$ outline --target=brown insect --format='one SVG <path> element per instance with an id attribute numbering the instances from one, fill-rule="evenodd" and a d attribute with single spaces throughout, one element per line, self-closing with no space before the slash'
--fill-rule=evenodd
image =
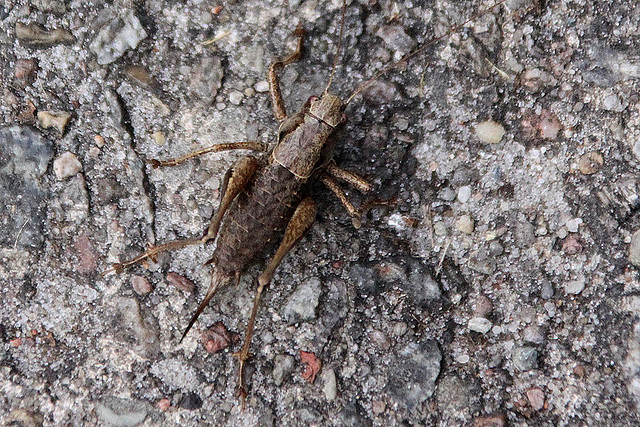
<path id="1" fill-rule="evenodd" d="M 422 51 L 427 47 L 450 34 L 491 9 L 486 9 L 442 36 L 383 69 L 372 78 L 358 87 L 345 102 L 329 92 L 340 48 L 339 43 L 329 83 L 320 97 L 310 96 L 298 113 L 288 116 L 280 89 L 278 73 L 286 66 L 300 59 L 303 47 L 304 31 L 300 26 L 294 32 L 298 39 L 295 51 L 285 58 L 274 62 L 269 67 L 268 78 L 273 109 L 279 128 L 275 147 L 269 151 L 259 142 L 243 142 L 219 144 L 170 160 L 149 160 L 153 167 L 175 166 L 193 157 L 224 150 L 247 149 L 262 153 L 258 158 L 250 155 L 241 158 L 227 173 L 223 183 L 219 207 L 203 237 L 170 241 L 151 248 L 135 258 L 113 265 L 113 269 L 118 273 L 148 258 L 153 259 L 159 252 L 216 241 L 216 247 L 212 257 L 204 264 L 213 266 L 211 283 L 205 297 L 193 315 L 183 335 L 183 339 L 219 288 L 234 281 L 238 283 L 242 274 L 252 261 L 266 253 L 272 245 L 279 242 L 277 249 L 258 278 L 258 284 L 242 347 L 239 353 L 238 391 L 243 400 L 247 393 L 244 378 L 244 369 L 247 361 L 260 299 L 265 286 L 270 282 L 276 269 L 283 259 L 314 221 L 316 214 L 316 204 L 310 193 L 309 184 L 320 179 L 338 198 L 354 220 L 359 220 L 360 213 L 348 199 L 337 181 L 343 181 L 364 193 L 371 191 L 371 185 L 358 175 L 339 168 L 332 159 L 336 133 L 346 121 L 344 111 L 352 99 L 383 74 Z M 346 3 L 343 8 L 340 38 L 341 40 Z M 500 0 L 494 6 L 505 2 Z"/>

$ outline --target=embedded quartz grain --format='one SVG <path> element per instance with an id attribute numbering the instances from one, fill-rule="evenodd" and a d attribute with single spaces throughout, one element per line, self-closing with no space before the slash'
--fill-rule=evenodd
<path id="1" fill-rule="evenodd" d="M 61 180 L 74 176 L 82 170 L 82 165 L 78 159 L 76 155 L 70 152 L 65 152 L 54 161 L 53 167 L 57 178 Z"/>
<path id="2" fill-rule="evenodd" d="M 133 9 L 124 9 L 100 30 L 89 46 L 91 50 L 97 57 L 98 64 L 103 65 L 109 64 L 115 61 L 119 58 L 129 49 L 135 49 L 141 41 L 147 37 L 147 33 L 141 24 Z"/>

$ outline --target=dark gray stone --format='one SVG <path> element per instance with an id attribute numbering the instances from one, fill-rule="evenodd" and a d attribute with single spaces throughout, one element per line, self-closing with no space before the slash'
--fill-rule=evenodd
<path id="1" fill-rule="evenodd" d="M 43 245 L 47 201 L 49 189 L 49 184 L 45 178 L 48 165 L 54 154 L 51 142 L 46 139 L 34 129 L 29 127 L 12 126 L 0 128 L 0 205 L 4 207 L 0 212 L 0 246 L 25 248 L 39 248 Z"/>
<path id="2" fill-rule="evenodd" d="M 440 372 L 440 365 L 442 357 L 438 344 L 431 339 L 418 342 L 413 342 L 405 346 L 398 352 L 396 365 L 391 368 L 389 375 L 389 383 L 387 387 L 392 399 L 400 406 L 412 411 L 416 409 L 425 401 L 432 396 L 435 390 L 435 382 Z"/>

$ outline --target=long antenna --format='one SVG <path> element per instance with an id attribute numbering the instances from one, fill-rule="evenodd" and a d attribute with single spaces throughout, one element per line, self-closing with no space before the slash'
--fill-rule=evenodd
<path id="1" fill-rule="evenodd" d="M 344 105 L 348 105 L 351 100 L 371 85 L 376 80 L 400 64 L 421 53 L 431 46 L 458 31 L 472 21 L 484 15 L 489 12 L 494 8 L 505 2 L 507 0 L 500 0 L 491 6 L 478 12 L 462 23 L 451 28 L 444 34 L 434 39 L 412 52 L 406 55 L 399 60 L 388 65 L 378 72 L 371 78 L 359 86 L 348 98 Z"/>
<path id="2" fill-rule="evenodd" d="M 343 32 L 345 20 L 346 10 L 346 0 L 343 0 L 342 14 L 341 19 L 341 24 L 339 34 L 339 39 L 335 55 L 331 72 L 329 80 L 327 86 L 324 91 L 324 93 L 328 93 L 331 84 L 336 71 L 337 65 L 339 59 L 342 41 Z"/>

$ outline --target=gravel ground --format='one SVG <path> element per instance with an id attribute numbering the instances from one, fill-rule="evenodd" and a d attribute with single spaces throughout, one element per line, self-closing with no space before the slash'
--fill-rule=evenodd
<path id="1" fill-rule="evenodd" d="M 299 22 L 308 30 L 304 57 L 281 74 L 289 113 L 326 86 L 339 36 L 340 0 L 245 1 L 117 1 L 6 0 L 0 8 L 0 91 L 0 280 L 3 308 L 0 314 L 0 423 L 16 425 L 460 425 L 490 426 L 639 425 L 640 396 L 640 215 L 639 27 L 640 9 L 634 2 L 583 0 L 511 0 L 399 66 L 349 103 L 348 123 L 335 151 L 338 164 L 365 176 L 375 185 L 373 195 L 347 194 L 367 211 L 357 229 L 331 191 L 316 187 L 319 212 L 316 223 L 279 268 L 259 310 L 248 373 L 249 393 L 244 411 L 235 396 L 237 351 L 249 314 L 260 263 L 250 268 L 240 284 L 220 291 L 182 344 L 179 337 L 208 286 L 211 270 L 203 265 L 214 247 L 188 247 L 118 274 L 100 276 L 112 263 L 135 256 L 157 242 L 201 235 L 218 203 L 224 174 L 241 152 L 214 153 L 171 168 L 152 169 L 144 160 L 171 158 L 214 143 L 249 140 L 273 144 L 277 129 L 267 94 L 266 73 L 269 62 L 290 52 L 296 42 L 292 32 Z M 378 70 L 477 12 L 478 1 L 441 0 L 424 2 L 352 0 L 346 10 L 343 47 L 331 91 L 345 98 Z"/>

